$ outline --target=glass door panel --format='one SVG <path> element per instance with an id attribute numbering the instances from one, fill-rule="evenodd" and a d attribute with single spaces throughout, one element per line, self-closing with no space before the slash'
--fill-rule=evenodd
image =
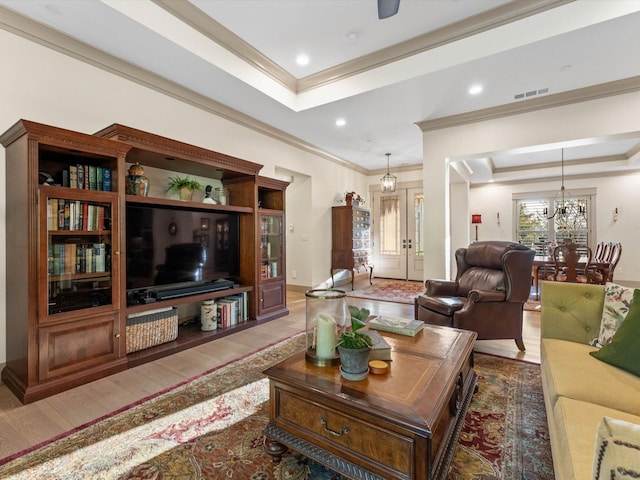
<path id="1" fill-rule="evenodd" d="M 262 279 L 278 277 L 282 275 L 282 263 L 283 253 L 282 249 L 283 229 L 282 216 L 276 215 L 261 215 L 260 221 L 261 223 L 261 269 L 260 274 Z"/>
<path id="2" fill-rule="evenodd" d="M 58 196 L 45 198 L 46 215 L 41 217 L 44 221 L 46 262 L 41 263 L 46 279 L 46 311 L 48 316 L 89 308 L 112 305 L 114 297 L 114 278 L 112 261 L 113 249 L 113 234 L 111 229 L 114 211 L 114 200 L 87 200 L 72 196 L 67 197 Z"/>
<path id="3" fill-rule="evenodd" d="M 407 240 L 405 235 L 406 229 L 406 217 L 405 213 L 406 197 L 406 190 L 400 189 L 393 193 L 378 194 L 374 204 L 374 219 L 376 219 L 374 245 L 374 254 L 376 275 L 380 277 L 406 279 L 406 260 Z"/>
<path id="4" fill-rule="evenodd" d="M 407 207 L 407 234 L 408 238 L 407 263 L 407 280 L 423 280 L 424 264 L 423 214 L 424 208 L 424 196 L 422 188 L 407 189 L 408 206 Z"/>
<path id="5" fill-rule="evenodd" d="M 377 276 L 381 277 L 408 280 L 422 280 L 424 265 L 424 243 L 422 230 L 423 220 L 424 196 L 421 188 L 412 188 L 408 189 L 398 189 L 392 193 L 375 193 L 374 198 L 374 212 L 375 226 L 373 243 L 374 247 L 374 262 Z"/>

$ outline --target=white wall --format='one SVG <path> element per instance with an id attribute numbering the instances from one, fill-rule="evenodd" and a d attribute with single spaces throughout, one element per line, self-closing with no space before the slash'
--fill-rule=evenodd
<path id="1" fill-rule="evenodd" d="M 278 178 L 276 169 L 290 170 L 310 178 L 310 192 L 300 204 L 294 204 L 293 210 L 300 209 L 307 221 L 303 229 L 308 235 L 308 250 L 314 253 L 303 258 L 304 265 L 288 265 L 300 272 L 305 272 L 304 280 L 311 286 L 324 282 L 329 274 L 331 239 L 331 208 L 335 199 L 348 190 L 366 191 L 367 181 L 365 176 L 317 156 L 288 145 L 146 87 L 119 77 L 4 31 L 0 29 L 0 57 L 4 60 L 0 80 L 0 132 L 3 132 L 21 118 L 87 133 L 93 133 L 113 123 L 119 123 L 252 161 L 264 165 L 261 175 Z M 0 305 L 0 363 L 6 362 L 6 341 L 11 341 L 11 332 L 6 332 L 6 275 L 10 276 L 5 267 L 5 184 L 0 181 Z M 0 166 L 4 173 L 5 159 L 4 149 L 0 149 Z M 292 211 L 290 216 L 295 217 L 300 212 Z"/>

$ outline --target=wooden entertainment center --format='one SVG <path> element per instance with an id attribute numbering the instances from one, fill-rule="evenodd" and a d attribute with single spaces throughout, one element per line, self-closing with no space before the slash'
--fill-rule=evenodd
<path id="1" fill-rule="evenodd" d="M 284 216 L 286 182 L 259 176 L 262 165 L 117 124 L 90 135 L 24 120 L 20 120 L 0 137 L 0 141 L 6 150 L 6 182 L 7 360 L 1 379 L 23 403 L 28 403 L 137 365 L 189 348 L 288 314 L 286 306 Z M 127 304 L 126 210 L 132 204 L 164 207 L 194 212 L 233 214 L 239 218 L 239 270 L 232 280 L 238 287 L 137 304 Z M 222 329 L 201 332 L 199 321 L 182 324 L 181 318 L 176 340 L 126 354 L 126 316 L 166 307 L 192 304 L 248 292 L 248 321 Z M 129 165 L 134 163 L 166 171 L 166 176 L 185 175 L 209 178 L 220 182 L 229 192 L 230 204 L 213 204 L 125 194 L 125 182 Z M 79 188 L 76 175 L 81 169 L 97 181 Z M 74 177 L 69 186 L 58 181 L 63 175 Z"/>

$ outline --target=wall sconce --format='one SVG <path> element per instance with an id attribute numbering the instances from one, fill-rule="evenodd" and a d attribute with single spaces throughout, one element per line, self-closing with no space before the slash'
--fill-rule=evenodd
<path id="1" fill-rule="evenodd" d="M 496 214 L 496 221 L 497 225 L 500 225 L 500 214 L 498 211 Z"/>
<path id="2" fill-rule="evenodd" d="M 481 214 L 472 214 L 472 216 L 471 223 L 475 225 L 475 241 L 478 241 L 478 224 L 481 224 L 482 222 L 481 218 Z"/>
<path id="3" fill-rule="evenodd" d="M 615 207 L 613 211 L 613 222 L 617 222 L 618 218 L 619 211 L 618 207 Z"/>

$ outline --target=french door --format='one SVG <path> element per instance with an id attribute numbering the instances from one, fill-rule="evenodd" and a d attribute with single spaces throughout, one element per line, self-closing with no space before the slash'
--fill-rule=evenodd
<path id="1" fill-rule="evenodd" d="M 391 193 L 374 192 L 372 232 L 373 236 L 375 274 L 379 277 L 407 280 L 422 280 L 424 267 L 423 216 L 423 208 L 424 198 L 422 188 L 403 188 Z"/>

